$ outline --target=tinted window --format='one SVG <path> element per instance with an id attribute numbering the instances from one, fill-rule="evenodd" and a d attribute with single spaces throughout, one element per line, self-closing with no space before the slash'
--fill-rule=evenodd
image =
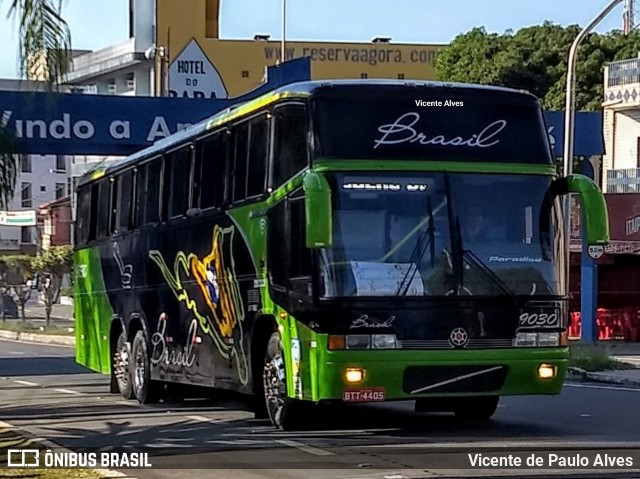
<path id="1" fill-rule="evenodd" d="M 146 182 L 145 195 L 146 199 L 145 204 L 144 223 L 147 224 L 159 222 L 160 191 L 162 163 L 160 158 L 156 158 L 145 166 L 147 170 L 146 177 Z"/>
<path id="2" fill-rule="evenodd" d="M 194 207 L 199 207 L 203 209 L 213 207 L 220 207 L 224 205 L 226 165 L 226 153 L 225 142 L 226 132 L 220 132 L 200 140 L 196 144 L 196 152 L 194 182 L 193 188 Z M 199 204 L 196 202 L 199 197 Z"/>
<path id="3" fill-rule="evenodd" d="M 75 227 L 76 239 L 76 245 L 84 245 L 89 239 L 90 229 L 91 203 L 91 188 L 85 188 L 78 190 L 77 199 L 76 228 Z"/>
<path id="4" fill-rule="evenodd" d="M 311 271 L 311 250 L 306 247 L 305 236 L 305 207 L 304 200 L 302 198 L 290 201 L 291 217 L 290 240 L 292 261 L 289 268 L 289 276 L 293 278 L 310 275 Z M 302 294 L 306 291 L 300 291 Z"/>
<path id="5" fill-rule="evenodd" d="M 249 124 L 245 123 L 240 125 L 235 126 L 232 130 L 233 160 L 234 167 L 233 174 L 233 202 L 244 200 L 247 196 L 247 166 L 248 152 Z"/>
<path id="6" fill-rule="evenodd" d="M 289 262 L 289 254 L 287 246 L 286 226 L 286 210 L 285 205 L 287 200 L 283 200 L 272 207 L 268 215 L 268 238 L 269 252 L 268 256 L 269 270 L 272 282 L 277 285 L 285 286 L 288 284 L 287 277 L 287 273 Z"/>
<path id="7" fill-rule="evenodd" d="M 136 169 L 135 174 L 135 205 L 132 212 L 132 224 L 134 228 L 139 227 L 144 224 L 144 209 L 147 198 L 146 191 L 146 178 L 147 168 L 143 166 Z"/>
<path id="8" fill-rule="evenodd" d="M 97 239 L 103 238 L 109 235 L 110 223 L 112 210 L 111 205 L 110 186 L 111 182 L 107 180 L 103 180 L 95 186 L 98 188 L 97 195 Z"/>
<path id="9" fill-rule="evenodd" d="M 247 191 L 248 197 L 264 194 L 265 190 L 266 173 L 266 169 L 268 153 L 268 123 L 266 117 L 263 116 L 250 121 L 249 156 L 249 161 Z"/>
<path id="10" fill-rule="evenodd" d="M 301 105 L 289 105 L 275 109 L 275 138 L 272 180 L 272 186 L 277 187 L 287 181 L 298 172 L 307 166 L 308 162 L 307 134 L 308 128 L 306 109 Z"/>
<path id="11" fill-rule="evenodd" d="M 191 167 L 191 151 L 190 147 L 184 147 L 165 156 L 165 192 L 163 195 L 168 202 L 168 217 L 172 218 L 185 214 L 188 208 L 189 194 L 190 171 Z"/>
<path id="12" fill-rule="evenodd" d="M 128 231 L 130 223 L 131 206 L 133 195 L 133 171 L 131 170 L 123 173 L 119 180 L 118 206 L 117 215 L 117 231 L 122 232 Z"/>

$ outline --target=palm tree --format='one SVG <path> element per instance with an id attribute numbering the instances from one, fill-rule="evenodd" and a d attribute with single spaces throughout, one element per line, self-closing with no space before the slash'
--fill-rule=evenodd
<path id="1" fill-rule="evenodd" d="M 19 59 L 21 76 L 34 77 L 38 80 L 44 80 L 49 87 L 59 84 L 69 70 L 70 62 L 71 41 L 69 27 L 61 15 L 62 0 L 9 0 L 9 16 L 17 20 L 19 37 Z M 0 123 L 0 210 L 7 209 L 9 201 L 13 198 L 15 187 L 17 158 L 15 154 L 16 150 L 13 138 Z M 36 73 L 33 69 L 36 65 L 40 67 Z M 0 5 L 7 0 L 0 0 Z"/>
<path id="2" fill-rule="evenodd" d="M 70 62 L 71 39 L 69 27 L 61 15 L 62 0 L 9 0 L 9 16 L 17 20 L 19 37 L 19 50 L 20 72 L 22 76 L 29 76 L 34 65 L 43 62 L 45 67 L 39 74 L 38 80 L 45 80 L 51 84 L 59 82 L 69 70 Z M 1 4 L 7 0 L 0 0 Z"/>

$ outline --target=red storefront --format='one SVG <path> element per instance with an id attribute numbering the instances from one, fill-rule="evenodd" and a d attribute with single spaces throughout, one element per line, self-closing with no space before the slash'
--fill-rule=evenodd
<path id="1" fill-rule="evenodd" d="M 597 318 L 599 338 L 603 340 L 616 339 L 635 341 L 640 342 L 640 193 L 605 194 L 609 214 L 611 242 L 605 249 L 605 254 L 596 261 L 598 268 L 598 307 Z M 581 214 L 578 201 L 573 202 L 571 224 L 571 268 L 570 289 L 574 298 L 573 311 L 580 311 L 580 255 L 581 247 L 580 232 Z M 579 314 L 575 313 L 574 323 L 569 336 L 579 336 Z"/>

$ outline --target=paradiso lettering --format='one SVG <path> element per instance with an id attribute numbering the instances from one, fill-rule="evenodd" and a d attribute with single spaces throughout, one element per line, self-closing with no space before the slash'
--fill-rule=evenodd
<path id="1" fill-rule="evenodd" d="M 381 145 L 385 145 L 407 143 L 418 143 L 422 145 L 463 146 L 474 148 L 488 148 L 497 144 L 501 141 L 496 137 L 505 128 L 507 124 L 506 120 L 497 120 L 484 127 L 481 131 L 466 138 L 459 136 L 448 138 L 443 135 L 438 135 L 431 137 L 424 133 L 419 132 L 413 128 L 420 119 L 420 114 L 416 112 L 409 112 L 402 115 L 392 123 L 379 126 L 378 131 L 384 135 L 375 141 L 374 150 Z"/>

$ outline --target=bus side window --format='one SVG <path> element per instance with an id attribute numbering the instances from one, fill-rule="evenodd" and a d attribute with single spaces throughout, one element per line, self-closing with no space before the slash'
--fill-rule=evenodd
<path id="1" fill-rule="evenodd" d="M 201 209 L 224 206 L 225 202 L 226 170 L 226 130 L 225 130 L 196 141 L 196 156 L 194 176 L 197 180 L 198 186 L 194 186 L 193 196 L 194 196 L 192 207 L 198 207 Z M 196 203 L 199 196 L 199 204 Z"/>
<path id="2" fill-rule="evenodd" d="M 163 220 L 179 217 L 186 213 L 189 199 L 189 185 L 191 162 L 191 146 L 185 146 L 170 153 L 165 156 L 165 168 L 163 194 Z"/>
<path id="3" fill-rule="evenodd" d="M 276 291 L 285 292 L 288 286 L 288 279 L 289 263 L 290 257 L 287 236 L 288 238 L 287 211 L 287 205 L 288 199 L 284 199 L 276 204 L 269 210 L 268 217 L 267 242 L 268 248 L 268 267 L 270 274 L 271 284 L 275 286 Z"/>
<path id="4" fill-rule="evenodd" d="M 89 241 L 89 237 L 91 220 L 91 189 L 86 188 L 78 189 L 77 208 L 77 218 L 75 230 L 76 239 L 75 241 L 78 246 L 81 246 L 85 244 Z"/>
<path id="5" fill-rule="evenodd" d="M 111 200 L 111 180 L 106 179 L 99 182 L 96 186 L 98 188 L 97 207 L 97 222 L 96 239 L 102 239 L 107 237 L 110 233 L 111 207 L 110 208 Z"/>
<path id="6" fill-rule="evenodd" d="M 308 165 L 308 123 L 306 109 L 303 105 L 285 105 L 275 109 L 274 115 L 275 119 L 274 150 L 271 180 L 271 187 L 276 188 L 283 184 Z"/>
<path id="7" fill-rule="evenodd" d="M 145 193 L 146 198 L 144 211 L 144 223 L 149 224 L 158 223 L 160 220 L 159 216 L 160 210 L 160 192 L 162 165 L 162 161 L 161 157 L 157 157 L 147 164 L 147 173 Z"/>
<path id="8" fill-rule="evenodd" d="M 233 153 L 232 157 L 233 161 L 233 187 L 232 202 L 238 202 L 244 200 L 247 196 L 247 174 L 249 127 L 247 122 L 234 126 L 231 131 Z"/>
<path id="9" fill-rule="evenodd" d="M 289 240 L 291 260 L 289 266 L 290 289 L 294 292 L 303 295 L 311 295 L 310 284 L 310 279 L 312 268 L 312 257 L 311 250 L 306 247 L 305 238 L 305 206 L 303 196 L 295 199 L 291 199 L 289 203 L 290 207 L 290 217 Z"/>
<path id="10" fill-rule="evenodd" d="M 145 224 L 144 214 L 145 214 L 144 210 L 147 199 L 146 188 L 146 179 L 148 167 L 147 165 L 142 165 L 135 169 L 135 201 L 134 206 L 132 209 L 132 228 L 135 229 L 139 228 Z"/>
<path id="11" fill-rule="evenodd" d="M 262 115 L 250 121 L 249 140 L 248 168 L 247 177 L 247 197 L 259 196 L 265 194 L 266 176 L 266 169 L 268 154 L 268 121 L 266 115 Z"/>
<path id="12" fill-rule="evenodd" d="M 117 232 L 124 233 L 130 229 L 131 206 L 133 194 L 133 170 L 123 172 L 118 181 L 118 202 L 116 228 Z"/>

